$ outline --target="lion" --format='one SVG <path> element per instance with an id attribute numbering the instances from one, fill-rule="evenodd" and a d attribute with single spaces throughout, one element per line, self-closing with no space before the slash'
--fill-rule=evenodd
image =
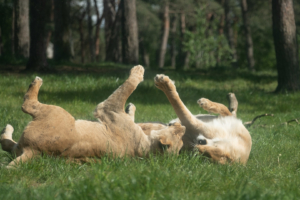
<path id="1" fill-rule="evenodd" d="M 154 79 L 156 87 L 164 92 L 175 111 L 182 125 L 186 126 L 186 132 L 182 139 L 184 144 L 181 150 L 186 150 L 191 151 L 196 149 L 201 153 L 209 157 L 216 162 L 223 164 L 230 162 L 235 162 L 243 164 L 246 164 L 248 160 L 252 145 L 251 137 L 248 131 L 243 124 L 242 121 L 236 118 L 237 105 L 230 105 L 232 112 L 229 111 L 226 106 L 216 103 L 204 98 L 198 100 L 198 104 L 206 110 L 215 113 L 219 113 L 222 117 L 211 117 L 208 120 L 207 116 L 199 117 L 193 115 L 187 108 L 181 100 L 175 86 L 174 82 L 167 76 L 160 74 L 155 77 Z"/>
<path id="2" fill-rule="evenodd" d="M 84 162 L 90 159 L 99 158 L 106 154 L 121 157 L 126 156 L 147 156 L 151 153 L 155 154 L 164 153 L 172 153 L 177 154 L 183 145 L 182 138 L 185 132 L 185 127 L 179 123 L 164 127 L 165 128 L 157 130 L 151 129 L 146 135 L 139 125 L 135 124 L 133 119 L 125 112 L 124 108 L 126 101 L 136 88 L 139 83 L 143 81 L 144 68 L 139 65 L 132 68 L 128 79 L 103 102 L 98 104 L 94 112 L 97 121 L 77 120 L 61 107 L 51 105 L 43 104 L 38 101 L 38 96 L 39 90 L 43 82 L 42 78 L 36 77 L 30 85 L 28 90 L 25 95 L 22 107 L 22 111 L 32 116 L 32 120 L 24 130 L 18 142 L 16 142 L 12 139 L 13 127 L 9 124 L 4 129 L 0 141 L 2 149 L 13 154 L 17 157 L 8 164 L 7 168 L 12 168 L 21 162 L 25 162 L 35 157 L 45 154 L 67 158 L 76 161 Z"/>
<path id="3" fill-rule="evenodd" d="M 252 143 L 251 136 L 240 120 L 236 118 L 237 114 L 238 102 L 234 93 L 229 93 L 227 97 L 229 102 L 229 109 L 222 104 L 211 101 L 205 98 L 201 98 L 197 102 L 202 108 L 210 113 L 218 114 L 221 116 L 206 114 L 192 115 L 182 102 L 176 90 L 174 82 L 164 75 L 157 75 L 155 78 L 155 85 L 165 93 L 179 118 L 171 120 L 168 124 L 181 123 L 186 126 L 186 133 L 183 137 L 184 146 L 183 146 L 182 150 L 194 151 L 195 149 L 204 155 L 209 157 L 222 164 L 229 162 L 238 162 L 246 165 L 251 149 Z M 130 103 L 126 109 L 127 113 L 131 116 L 133 120 L 136 109 L 134 105 Z M 167 124 L 159 123 L 150 123 L 157 131 L 167 126 Z M 144 131 L 149 133 L 149 123 L 138 123 Z"/>

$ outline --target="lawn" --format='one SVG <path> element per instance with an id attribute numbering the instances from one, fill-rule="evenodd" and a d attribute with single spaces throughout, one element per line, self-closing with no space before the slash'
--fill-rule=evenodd
<path id="1" fill-rule="evenodd" d="M 176 72 L 172 70 L 157 71 L 146 69 L 145 79 L 127 101 L 136 104 L 136 122 L 154 121 L 167 122 L 177 116 L 164 94 L 154 86 L 153 77 L 159 73 L 164 73 L 174 80 L 178 91 L 183 101 L 193 114 L 206 113 L 195 102 L 202 97 L 227 105 L 226 93 L 234 92 L 239 102 L 238 116 L 244 122 L 252 120 L 255 116 L 266 113 L 274 114 L 274 117 L 264 117 L 257 120 L 254 125 L 248 128 L 251 134 L 253 144 L 249 160 L 246 166 L 235 164 L 221 165 L 212 163 L 207 159 L 198 155 L 186 153 L 176 156 L 152 156 L 148 158 L 135 158 L 113 159 L 105 157 L 98 163 L 80 165 L 67 162 L 63 159 L 45 156 L 20 165 L 16 170 L 8 170 L 4 167 L 11 161 L 11 157 L 0 149 L 0 199 L 131 199 L 298 199 L 300 195 L 300 153 L 298 149 L 300 138 L 300 126 L 295 121 L 284 126 L 284 122 L 300 117 L 300 93 L 272 94 L 277 84 L 276 72 L 268 71 L 252 73 L 241 70 L 235 71 L 222 69 L 216 70 L 198 70 L 186 72 Z M 63 71 L 51 74 L 35 73 L 17 73 L 2 71 L 0 75 L 0 129 L 4 128 L 9 122 L 15 129 L 13 137 L 16 141 L 20 138 L 22 131 L 31 119 L 29 115 L 24 114 L 21 110 L 24 95 L 31 81 L 37 76 L 42 77 L 44 82 L 39 95 L 40 102 L 61 106 L 77 119 L 94 119 L 92 113 L 96 105 L 107 98 L 128 76 L 129 68 L 124 67 L 104 68 L 94 67 L 92 71 L 80 70 L 76 72 L 69 72 Z"/>

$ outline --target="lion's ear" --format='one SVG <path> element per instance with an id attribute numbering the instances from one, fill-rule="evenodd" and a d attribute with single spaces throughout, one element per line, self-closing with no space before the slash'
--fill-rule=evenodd
<path id="1" fill-rule="evenodd" d="M 176 127 L 176 129 L 175 134 L 179 136 L 181 139 L 182 137 L 185 133 L 186 129 L 186 127 L 181 125 L 180 123 L 176 122 L 172 125 Z"/>
<path id="2" fill-rule="evenodd" d="M 172 145 L 172 144 L 169 140 L 168 141 L 166 137 L 162 136 L 159 140 L 161 144 L 162 145 L 166 147 L 168 147 Z"/>

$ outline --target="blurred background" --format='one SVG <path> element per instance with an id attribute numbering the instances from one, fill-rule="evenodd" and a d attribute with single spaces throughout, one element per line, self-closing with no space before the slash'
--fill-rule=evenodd
<path id="1" fill-rule="evenodd" d="M 60 63 L 75 63 L 80 64 L 109 62 L 127 64 L 140 64 L 152 68 L 167 68 L 179 70 L 223 68 L 230 70 L 235 69 L 246 69 L 252 72 L 263 70 L 277 70 L 281 74 L 285 74 L 284 77 L 278 77 L 278 82 L 291 81 L 280 87 L 289 90 L 299 90 L 299 55 L 297 39 L 300 35 L 299 29 L 300 23 L 300 1 L 286 0 L 266 0 L 262 1 L 254 0 L 42 0 L 0 0 L 0 63 L 26 63 L 26 70 L 51 70 L 51 66 Z"/>

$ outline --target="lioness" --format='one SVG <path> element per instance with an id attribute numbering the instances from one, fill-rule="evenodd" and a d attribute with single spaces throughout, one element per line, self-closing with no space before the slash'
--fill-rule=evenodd
<path id="1" fill-rule="evenodd" d="M 235 117 L 236 113 L 236 110 L 231 113 L 223 104 L 217 104 L 206 99 L 201 99 L 198 101 L 199 105 L 210 111 L 220 113 L 222 117 L 213 117 L 209 120 L 205 116 L 202 121 L 201 118 L 194 116 L 186 107 L 181 100 L 175 86 L 173 81 L 168 78 L 170 77 L 163 75 L 157 75 L 154 79 L 156 87 L 164 92 L 175 111 L 182 125 L 186 126 L 186 133 L 183 137 L 183 150 L 194 150 L 195 148 L 200 152 L 218 162 L 223 164 L 229 161 L 238 162 L 244 164 L 247 162 L 251 149 L 252 143 L 251 136 L 240 120 Z"/>
<path id="2" fill-rule="evenodd" d="M 159 130 L 151 130 L 147 136 L 143 131 L 140 126 L 136 125 L 132 119 L 124 110 L 125 102 L 141 81 L 143 82 L 144 68 L 139 65 L 131 69 L 129 78 L 103 102 L 96 107 L 94 114 L 98 121 L 75 120 L 69 113 L 60 107 L 56 106 L 43 104 L 38 101 L 38 93 L 42 83 L 42 79 L 38 77 L 34 79 L 25 95 L 22 107 L 22 111 L 29 114 L 34 118 L 26 127 L 18 143 L 12 140 L 13 126 L 7 125 L 2 134 L 0 142 L 2 146 L 2 149 L 16 155 L 16 159 L 9 163 L 8 168 L 12 167 L 21 161 L 24 162 L 43 153 L 51 155 L 71 158 L 73 160 L 85 161 L 89 158 L 96 157 L 100 158 L 107 153 L 111 153 L 115 156 L 122 156 L 126 155 L 133 156 L 143 156 L 147 155 L 151 152 L 155 153 L 166 152 L 178 153 L 183 144 L 182 137 L 185 132 L 185 127 L 177 123 Z M 166 148 L 165 152 L 162 148 Z"/>

